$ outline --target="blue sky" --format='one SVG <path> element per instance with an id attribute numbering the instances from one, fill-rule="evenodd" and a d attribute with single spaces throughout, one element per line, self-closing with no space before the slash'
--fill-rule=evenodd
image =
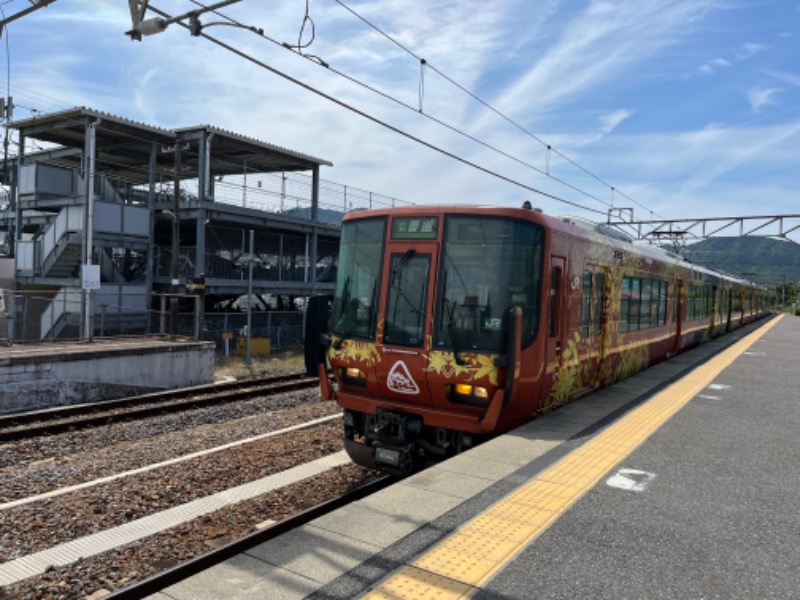
<path id="1" fill-rule="evenodd" d="M 553 214 L 577 214 L 601 220 L 611 204 L 616 208 L 633 207 L 636 218 L 677 218 L 800 213 L 800 0 L 497 0 L 487 1 L 353 0 L 345 3 L 446 76 L 474 93 L 520 127 L 508 122 L 428 68 L 424 77 L 423 112 L 512 157 L 515 161 L 359 86 L 306 59 L 239 28 L 215 26 L 204 31 L 257 59 L 436 146 L 518 182 L 602 213 L 583 211 L 481 172 L 389 131 L 173 25 L 163 33 L 133 43 L 125 34 L 131 22 L 126 0 L 59 0 L 11 24 L 3 34 L 11 77 L 4 68 L 0 78 L 18 105 L 16 119 L 82 105 L 168 129 L 206 123 L 332 161 L 335 166 L 323 170 L 323 178 L 418 203 L 459 203 L 519 206 L 525 199 Z M 334 0 L 309 0 L 316 36 L 305 52 L 415 108 L 420 106 L 420 62 L 358 19 Z M 244 0 L 221 11 L 281 42 L 296 43 L 305 12 L 305 0 Z M 198 8 L 189 0 L 151 0 L 151 4 L 173 15 Z M 11 0 L 0 4 L 8 16 L 30 5 L 29 0 Z M 581 169 L 550 152 L 534 136 L 577 163 Z M 203 22 L 221 20 L 207 14 Z"/>

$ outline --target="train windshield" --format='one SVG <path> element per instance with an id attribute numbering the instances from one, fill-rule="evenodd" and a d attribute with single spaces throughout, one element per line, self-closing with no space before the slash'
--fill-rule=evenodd
<path id="1" fill-rule="evenodd" d="M 376 218 L 343 223 L 336 289 L 333 305 L 331 333 L 344 338 L 374 339 L 376 335 L 381 269 L 385 242 L 386 222 L 384 218 Z"/>
<path id="2" fill-rule="evenodd" d="M 433 348 L 451 348 L 454 352 L 465 351 L 504 352 L 507 344 L 508 316 L 511 308 L 517 304 L 523 308 L 523 343 L 529 343 L 536 334 L 540 308 L 544 232 L 542 228 L 534 224 L 509 219 L 480 216 L 451 216 L 446 219 Z"/>

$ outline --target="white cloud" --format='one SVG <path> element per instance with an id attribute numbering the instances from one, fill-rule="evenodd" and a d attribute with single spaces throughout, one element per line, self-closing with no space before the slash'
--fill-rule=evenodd
<path id="1" fill-rule="evenodd" d="M 538 54 L 531 53 L 531 65 L 519 74 L 497 97 L 493 103 L 503 112 L 516 115 L 524 113 L 528 122 L 532 122 L 554 108 L 573 101 L 589 91 L 600 88 L 619 77 L 627 77 L 637 67 L 690 31 L 689 23 L 703 15 L 715 3 L 706 1 L 688 2 L 659 0 L 650 2 L 591 2 L 586 10 L 573 16 L 557 30 L 556 39 Z M 479 125 L 488 125 L 487 120 L 482 120 Z"/>
<path id="2" fill-rule="evenodd" d="M 742 45 L 742 46 L 736 53 L 737 58 L 741 60 L 745 60 L 766 49 L 768 47 L 766 46 L 750 42 L 749 42 Z"/>
<path id="3" fill-rule="evenodd" d="M 787 214 L 796 200 L 796 178 L 792 173 L 792 165 L 796 163 L 796 148 L 800 143 L 800 119 L 792 122 L 766 126 L 741 127 L 713 125 L 702 129 L 675 133 L 610 136 L 591 148 L 592 154 L 582 156 L 601 171 L 620 174 L 615 181 L 618 188 L 664 217 L 683 217 L 693 215 L 701 217 L 759 214 Z M 764 189 L 765 179 L 760 179 L 757 184 L 749 185 L 747 181 L 765 168 L 770 169 L 769 190 Z M 636 217 L 645 217 L 637 206 Z"/>
<path id="4" fill-rule="evenodd" d="M 464 0 L 433 5 L 427 0 L 375 0 L 355 5 L 361 13 L 433 65 L 626 194 L 666 216 L 704 215 L 719 210 L 737 212 L 730 203 L 743 201 L 742 210 L 758 205 L 767 178 L 773 186 L 770 201 L 796 202 L 796 183 L 779 179 L 779 170 L 795 173 L 799 123 L 775 123 L 775 128 L 749 129 L 719 126 L 696 130 L 660 103 L 661 88 L 649 86 L 668 79 L 670 67 L 682 75 L 708 57 L 723 56 L 706 46 L 702 18 L 721 8 L 721 0 L 583 0 L 579 3 L 540 0 L 532 11 L 528 0 Z M 132 43 L 123 33 L 131 27 L 126 3 L 72 0 L 16 22 L 11 34 L 14 96 L 29 89 L 28 105 L 49 110 L 81 104 L 164 128 L 207 123 L 331 161 L 337 166 L 323 170 L 323 178 L 414 202 L 517 204 L 527 198 L 551 213 L 565 212 L 564 206 L 477 171 L 385 129 L 173 25 L 164 33 Z M 298 56 L 242 30 L 216 26 L 206 31 L 269 65 L 418 137 L 527 185 L 604 210 L 605 206 L 434 124 L 422 116 L 379 97 Z M 317 37 L 309 50 L 336 68 L 417 107 L 420 63 L 334 3 L 311 2 Z M 548 164 L 545 149 L 428 69 L 425 78 L 425 111 L 533 165 L 607 200 L 610 191 L 553 154 Z M 260 28 L 280 42 L 296 42 L 305 6 L 303 2 L 268 3 L 249 0 L 221 11 Z M 734 55 L 706 60 L 698 69 L 716 73 L 766 48 L 751 42 Z M 754 111 L 775 102 L 779 84 L 789 90 L 793 73 L 774 72 L 773 90 L 751 90 Z M 716 106 L 712 118 L 686 106 L 689 123 L 738 118 Z M 156 4 L 175 14 L 194 8 L 189 0 L 162 0 Z M 672 89 L 662 92 L 668 98 L 692 99 Z M 665 133 L 655 134 L 638 128 L 649 124 Z"/>
<path id="5" fill-rule="evenodd" d="M 781 81 L 789 85 L 796 87 L 800 87 L 800 75 L 792 73 L 785 72 L 769 71 L 768 74 Z"/>
<path id="6" fill-rule="evenodd" d="M 784 90 L 781 88 L 755 88 L 747 91 L 747 101 L 750 105 L 753 111 L 757 112 L 767 106 L 776 104 L 775 95 Z"/>
<path id="7" fill-rule="evenodd" d="M 700 73 L 705 74 L 710 74 L 714 72 L 718 67 L 731 67 L 731 62 L 721 58 L 717 58 L 712 60 L 705 63 L 698 69 Z"/>
<path id="8" fill-rule="evenodd" d="M 605 136 L 610 133 L 624 121 L 634 114 L 632 111 L 625 109 L 620 109 L 613 112 L 605 114 L 600 117 L 601 131 Z"/>

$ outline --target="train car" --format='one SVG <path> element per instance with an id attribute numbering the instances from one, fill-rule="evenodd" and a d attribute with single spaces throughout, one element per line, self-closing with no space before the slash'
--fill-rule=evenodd
<path id="1" fill-rule="evenodd" d="M 491 436 L 510 430 L 561 405 L 634 374 L 677 353 L 767 313 L 767 291 L 745 281 L 693 265 L 658 248 L 636 246 L 612 232 L 574 218 L 556 218 L 531 209 L 453 206 L 419 206 L 348 213 L 343 222 L 336 288 L 332 303 L 325 297 L 311 298 L 306 313 L 306 367 L 320 379 L 322 397 L 337 401 L 344 410 L 344 445 L 354 462 L 400 476 L 472 447 Z"/>

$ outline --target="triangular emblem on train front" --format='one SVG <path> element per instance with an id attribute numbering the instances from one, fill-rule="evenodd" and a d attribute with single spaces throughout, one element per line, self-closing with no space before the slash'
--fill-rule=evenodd
<path id="1" fill-rule="evenodd" d="M 392 391 L 403 394 L 419 394 L 420 390 L 410 373 L 405 363 L 401 360 L 396 363 L 391 369 L 387 378 L 387 387 Z"/>

